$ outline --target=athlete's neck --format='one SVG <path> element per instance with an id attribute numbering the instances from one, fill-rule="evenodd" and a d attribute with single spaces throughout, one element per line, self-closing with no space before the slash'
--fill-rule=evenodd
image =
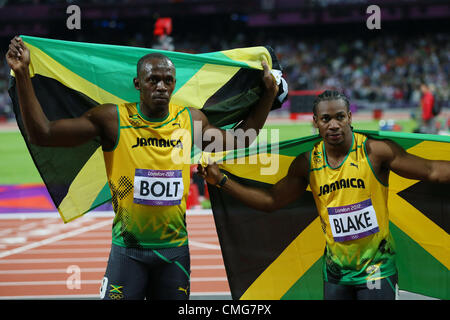
<path id="1" fill-rule="evenodd" d="M 146 117 L 151 118 L 165 118 L 167 115 L 169 111 L 169 106 L 167 105 L 152 105 L 150 106 L 141 101 L 140 104 L 141 111 Z"/>
<path id="2" fill-rule="evenodd" d="M 345 140 L 338 144 L 330 144 L 325 141 L 324 142 L 324 146 L 327 158 L 330 163 L 336 164 L 338 165 L 343 161 L 350 151 L 353 141 L 353 135 L 352 133 L 348 136 L 346 136 Z"/>

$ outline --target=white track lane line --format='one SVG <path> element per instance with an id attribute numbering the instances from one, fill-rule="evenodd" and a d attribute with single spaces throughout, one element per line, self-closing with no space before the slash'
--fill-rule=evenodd
<path id="1" fill-rule="evenodd" d="M 67 274 L 67 268 L 58 268 L 56 269 L 30 269 L 16 270 L 18 269 L 12 270 L 0 270 L 0 275 L 23 274 L 55 274 L 62 273 Z M 225 270 L 224 265 L 202 265 L 200 266 L 191 266 L 191 270 Z M 83 268 L 85 267 L 81 268 L 80 267 L 81 273 L 93 273 L 104 272 L 106 268 Z"/>
<path id="2" fill-rule="evenodd" d="M 29 255 L 44 254 L 55 254 L 68 253 L 73 254 L 82 253 L 80 254 L 89 253 L 103 253 L 108 254 L 110 251 L 110 247 L 105 247 L 103 248 L 81 248 L 59 249 L 54 249 L 56 248 L 48 249 L 35 249 L 30 251 L 24 252 L 22 253 L 25 254 Z"/>
<path id="3" fill-rule="evenodd" d="M 26 264 L 37 263 L 35 264 L 42 263 L 55 263 L 78 262 L 80 263 L 85 262 L 105 262 L 109 259 L 106 255 L 105 257 L 82 257 L 60 258 L 48 258 L 38 259 L 40 258 L 32 259 L 0 259 L 0 264 Z M 193 254 L 195 255 L 191 255 L 191 261 L 194 260 L 222 259 L 222 255 L 218 254 L 201 255 L 197 255 Z"/>
<path id="4" fill-rule="evenodd" d="M 10 250 L 5 251 L 0 253 L 0 259 L 11 255 L 19 253 L 38 247 L 53 243 L 57 241 L 71 237 L 93 230 L 112 224 L 109 220 L 107 221 L 102 221 L 92 225 L 84 227 L 51 237 L 37 242 L 31 243 L 27 245 Z"/>
<path id="5" fill-rule="evenodd" d="M 40 212 L 18 213 L 13 212 L 11 213 L 0 213 L 0 220 L 7 220 L 11 219 L 16 220 L 36 219 L 49 218 L 60 218 L 59 212 L 55 211 L 48 212 Z M 82 217 L 78 218 L 81 219 L 84 217 L 95 218 L 113 218 L 115 214 L 114 215 L 114 211 L 92 211 L 87 213 Z M 212 209 L 189 209 L 186 211 L 186 215 L 191 216 L 208 216 L 208 215 L 212 216 Z"/>
<path id="6" fill-rule="evenodd" d="M 6 259 L 0 260 L 0 264 L 34 264 L 57 263 L 70 263 L 101 262 L 107 262 L 108 257 L 87 257 L 56 258 L 45 258 L 39 259 L 41 258 L 32 259 L 34 258 L 26 259 Z"/>
<path id="7" fill-rule="evenodd" d="M 202 242 L 191 240 L 189 240 L 189 246 L 195 246 L 208 249 L 219 250 L 221 249 L 219 245 L 216 245 Z"/>
<path id="8" fill-rule="evenodd" d="M 58 269 L 36 269 L 14 270 L 0 270 L 0 275 L 15 274 L 54 274 L 63 273 L 67 274 L 67 268 L 62 268 Z M 81 268 L 81 273 L 91 273 L 104 272 L 106 268 Z"/>
<path id="9" fill-rule="evenodd" d="M 32 286 L 55 285 L 66 285 L 68 280 L 55 280 L 53 281 L 31 281 L 9 282 L 0 282 L 0 287 L 21 286 Z M 190 279 L 190 283 L 197 282 L 217 282 L 228 281 L 227 277 L 195 277 Z M 81 280 L 80 283 L 81 285 L 85 284 L 96 284 L 100 285 L 102 281 L 100 278 L 96 280 Z"/>

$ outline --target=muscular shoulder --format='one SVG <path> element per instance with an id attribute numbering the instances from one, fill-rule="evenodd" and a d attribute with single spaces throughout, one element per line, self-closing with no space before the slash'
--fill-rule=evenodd
<path id="1" fill-rule="evenodd" d="M 397 155 L 402 154 L 406 151 L 393 141 L 389 140 L 378 140 L 369 138 L 366 142 L 366 150 L 368 155 L 372 161 L 377 163 L 382 164 L 388 163 L 394 159 Z"/>
<path id="2" fill-rule="evenodd" d="M 200 109 L 190 107 L 189 109 L 191 114 L 192 119 L 194 123 L 193 133 L 194 135 L 194 141 L 202 141 L 196 146 L 203 149 L 208 144 L 204 141 L 212 141 L 210 136 L 213 132 L 205 133 L 210 129 L 215 129 L 217 128 L 210 124 L 208 119 L 204 113 Z M 197 124 L 200 122 L 200 125 Z"/>
<path id="3" fill-rule="evenodd" d="M 200 110 L 196 108 L 190 107 L 189 108 L 190 112 L 193 120 L 196 121 L 202 121 L 202 123 L 208 123 L 208 120 L 205 114 Z"/>
<path id="4" fill-rule="evenodd" d="M 111 120 L 111 118 L 117 118 L 116 104 L 101 104 L 87 111 L 83 116 L 97 122 L 103 122 L 106 120 Z"/>
<path id="5" fill-rule="evenodd" d="M 102 145 L 107 149 L 114 145 L 116 141 L 117 137 L 118 125 L 118 121 L 117 106 L 114 104 L 108 104 L 99 105 L 87 111 L 83 116 L 88 119 L 96 126 L 102 141 Z"/>

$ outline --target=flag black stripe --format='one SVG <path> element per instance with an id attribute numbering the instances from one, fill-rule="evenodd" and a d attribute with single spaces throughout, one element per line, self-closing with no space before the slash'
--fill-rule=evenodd
<path id="1" fill-rule="evenodd" d="M 230 287 L 233 299 L 239 299 L 246 290 L 300 233 L 317 217 L 317 212 L 311 192 L 305 192 L 301 198 L 288 206 L 275 212 L 268 213 L 249 208 L 219 189 L 209 186 L 209 192 L 213 210 L 215 222 L 225 264 Z M 269 184 L 263 183 L 242 178 L 226 173 L 229 177 L 243 184 L 263 188 L 270 188 Z"/>
<path id="2" fill-rule="evenodd" d="M 13 108 L 16 118 L 19 127 L 32 158 L 43 180 L 56 207 L 58 207 L 66 195 L 73 180 L 100 145 L 99 137 L 79 146 L 69 148 L 53 147 L 44 147 L 33 145 L 28 141 L 27 136 L 22 120 L 18 102 L 18 97 L 15 84 L 15 79 L 11 76 L 9 90 L 9 94 L 13 103 Z M 32 79 L 32 83 L 37 97 L 48 119 L 52 120 L 77 117 L 98 104 L 97 102 L 91 99 L 84 94 L 69 88 L 54 79 L 36 74 Z"/>

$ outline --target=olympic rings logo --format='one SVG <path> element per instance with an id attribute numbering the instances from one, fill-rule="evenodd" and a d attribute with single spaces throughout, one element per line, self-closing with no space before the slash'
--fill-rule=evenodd
<path id="1" fill-rule="evenodd" d="M 113 300 L 119 300 L 123 299 L 124 295 L 121 293 L 109 293 L 109 298 Z"/>

